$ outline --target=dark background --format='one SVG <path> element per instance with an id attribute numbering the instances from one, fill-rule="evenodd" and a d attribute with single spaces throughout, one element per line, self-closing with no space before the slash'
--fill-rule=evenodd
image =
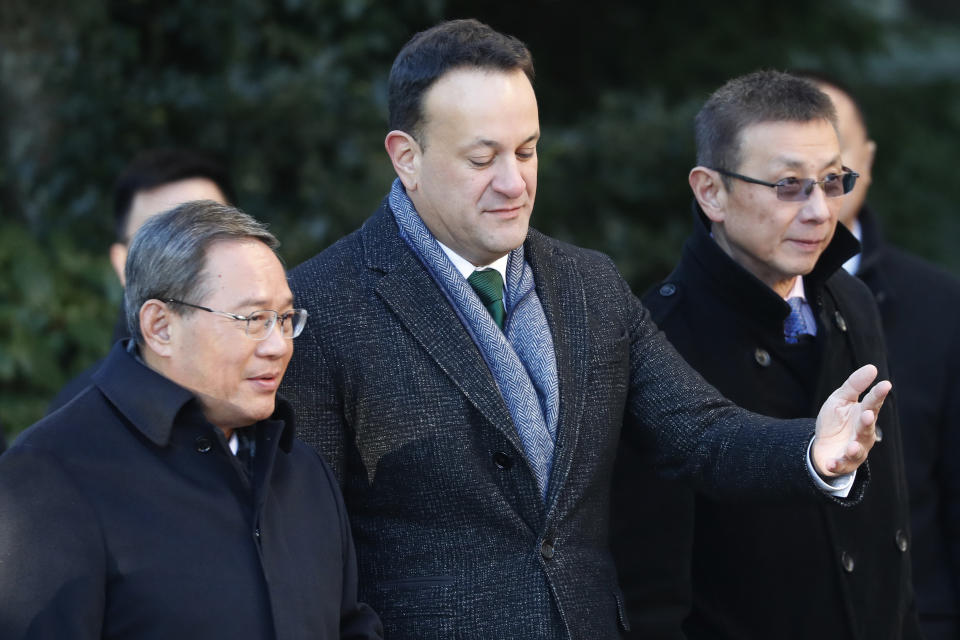
<path id="1" fill-rule="evenodd" d="M 217 155 L 234 175 L 241 208 L 272 225 L 288 265 L 293 266 L 359 225 L 377 206 L 394 176 L 381 142 L 386 132 L 386 77 L 394 55 L 411 35 L 443 18 L 476 17 L 527 42 L 534 54 L 541 114 L 540 179 L 533 225 L 549 233 L 611 254 L 638 293 L 668 272 L 690 227 L 688 171 L 693 164 L 692 117 L 708 94 L 729 78 L 761 67 L 825 69 L 853 87 L 861 99 L 878 149 L 871 199 L 890 238 L 960 274 L 957 207 L 960 191 L 955 150 L 960 137 L 960 8 L 945 2 L 817 0 L 785 5 L 757 1 L 583 2 L 544 0 L 481 3 L 452 0 L 364 0 L 108 1 L 2 0 L 0 12 L 0 418 L 10 437 L 41 416 L 49 399 L 66 380 L 107 351 L 121 293 L 106 259 L 112 237 L 111 188 L 118 171 L 142 148 L 186 145 Z"/>

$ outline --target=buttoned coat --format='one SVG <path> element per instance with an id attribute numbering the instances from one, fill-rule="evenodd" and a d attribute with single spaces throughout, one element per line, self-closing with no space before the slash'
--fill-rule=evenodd
<path id="1" fill-rule="evenodd" d="M 923 629 L 929 640 L 955 640 L 960 637 L 960 455 L 960 346 L 960 281 L 919 258 L 885 243 L 873 214 L 865 207 L 858 216 L 862 229 L 863 252 L 857 275 L 872 290 L 881 314 L 897 396 L 911 509 L 913 573 L 918 610 Z"/>
<path id="2" fill-rule="evenodd" d="M 5 639 L 157 639 L 304 640 L 381 638 L 377 615 L 356 600 L 356 564 L 347 515 L 332 473 L 314 451 L 294 439 L 289 408 L 281 401 L 273 418 L 258 423 L 252 471 L 249 476 L 229 449 L 222 431 L 206 421 L 192 394 L 139 362 L 118 343 L 93 378 L 93 383 L 69 403 L 23 433 L 0 459 L 0 637 Z"/>
<path id="3" fill-rule="evenodd" d="M 727 505 L 690 490 L 662 484 L 631 462 L 617 472 L 617 534 L 622 536 L 648 529 L 642 512 L 625 508 L 628 501 L 670 502 L 677 511 L 661 511 L 654 545 L 631 544 L 630 537 L 614 543 L 632 605 L 661 610 L 660 623 L 673 612 L 692 587 L 692 608 L 683 626 L 686 637 L 699 639 L 820 638 L 846 639 L 873 640 L 920 637 L 911 588 L 909 517 L 900 428 L 895 407 L 896 389 L 878 416 L 883 438 L 870 453 L 871 482 L 861 503 L 855 506 L 832 503 Z M 884 343 L 876 307 L 866 287 L 839 268 L 844 259 L 857 252 L 856 241 L 841 225 L 812 272 L 803 278 L 805 293 L 817 320 L 817 337 L 787 345 L 782 328 L 790 307 L 775 292 L 731 259 L 709 235 L 708 220 L 697 210 L 695 228 L 672 275 L 643 297 L 657 323 L 687 361 L 729 398 L 752 410 L 779 417 L 812 416 L 851 370 L 872 362 L 888 377 Z M 681 637 L 676 626 L 671 630 L 665 624 L 655 633 L 638 637 Z M 644 575 L 643 565 L 651 564 L 659 574 Z"/>
<path id="4" fill-rule="evenodd" d="M 608 546 L 609 481 L 622 424 L 646 446 L 657 448 L 666 471 L 685 476 L 717 495 L 819 498 L 804 463 L 813 421 L 785 422 L 759 438 L 744 436 L 744 426 L 770 422 L 732 406 L 690 370 L 659 333 L 606 256 L 564 244 L 530 229 L 524 248 L 555 346 L 560 395 L 558 440 L 545 503 L 541 497 L 507 408 L 479 349 L 423 264 L 402 239 L 387 202 L 361 228 L 292 271 L 289 279 L 297 301 L 311 313 L 281 389 L 297 409 L 299 435 L 327 457 L 341 482 L 357 545 L 361 596 L 381 614 L 387 638 L 571 638 L 593 640 L 618 637 L 626 622 Z"/>

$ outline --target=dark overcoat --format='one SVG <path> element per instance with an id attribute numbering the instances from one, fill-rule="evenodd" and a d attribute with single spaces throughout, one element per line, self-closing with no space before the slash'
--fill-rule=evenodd
<path id="1" fill-rule="evenodd" d="M 661 511 L 655 545 L 636 544 L 630 537 L 615 543 L 627 593 L 663 617 L 678 610 L 687 575 L 692 579 L 692 608 L 683 626 L 686 637 L 708 639 L 819 638 L 870 640 L 919 637 L 911 586 L 909 512 L 895 389 L 878 416 L 883 438 L 869 453 L 870 483 L 862 502 L 853 507 L 836 503 L 728 505 L 682 488 L 660 484 L 634 464 L 617 471 L 617 535 L 626 536 L 650 528 L 642 513 L 625 508 L 630 498 L 660 504 L 668 499 L 679 511 Z M 877 365 L 883 378 L 889 375 L 878 314 L 868 289 L 838 267 L 859 248 L 851 235 L 841 226 L 811 273 L 804 277 L 805 293 L 817 319 L 817 336 L 787 345 L 782 326 L 790 308 L 779 295 L 731 259 L 710 236 L 707 219 L 698 212 L 694 230 L 673 273 L 643 298 L 658 324 L 685 359 L 727 397 L 752 410 L 778 417 L 815 416 L 824 400 L 855 369 L 869 363 Z M 648 561 L 660 573 L 649 578 L 641 570 Z M 680 637 L 676 628 L 660 637 Z"/>
<path id="2" fill-rule="evenodd" d="M 377 615 L 356 600 L 356 564 L 347 515 L 331 471 L 315 453 L 293 437 L 289 408 L 281 401 L 273 418 L 257 424 L 256 453 L 249 477 L 229 448 L 222 431 L 206 421 L 191 393 L 141 364 L 118 342 L 88 388 L 67 405 L 24 432 L 0 460 L 0 637 L 11 640 L 23 638 L 80 640 L 106 638 L 146 640 L 180 638 L 305 640 L 380 637 Z"/>
<path id="3" fill-rule="evenodd" d="M 663 466 L 721 495 L 798 495 L 821 500 L 805 467 L 806 448 L 812 435 L 812 421 L 794 421 L 764 428 L 770 421 L 732 406 L 690 370 L 660 334 L 607 257 L 556 241 L 531 229 L 524 246 L 555 346 L 560 394 L 558 438 L 546 502 L 542 500 L 508 410 L 480 351 L 424 265 L 403 241 L 386 202 L 363 227 L 292 271 L 289 278 L 298 304 L 310 310 L 310 321 L 298 345 L 282 388 L 296 408 L 300 436 L 327 457 L 341 481 L 357 544 L 361 597 L 381 613 L 388 638 L 572 638 L 590 640 L 618 637 L 626 622 L 608 543 L 609 482 L 621 425 L 660 453 Z"/>
<path id="4" fill-rule="evenodd" d="M 897 404 L 903 435 L 903 445 L 911 508 L 913 574 L 920 622 L 929 640 L 957 640 L 960 636 L 960 286 L 960 281 L 942 270 L 884 242 L 873 214 L 866 208 L 860 212 L 863 251 L 857 275 L 872 290 L 879 308 L 889 353 L 891 372 L 897 388 Z"/>

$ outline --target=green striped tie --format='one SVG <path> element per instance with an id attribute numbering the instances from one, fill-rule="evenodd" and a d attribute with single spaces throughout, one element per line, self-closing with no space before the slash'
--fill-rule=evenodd
<path id="1" fill-rule="evenodd" d="M 504 325 L 505 313 L 503 302 L 503 281 L 499 272 L 494 269 L 482 270 L 476 270 L 470 275 L 467 280 L 491 315 L 498 326 L 502 330 Z"/>

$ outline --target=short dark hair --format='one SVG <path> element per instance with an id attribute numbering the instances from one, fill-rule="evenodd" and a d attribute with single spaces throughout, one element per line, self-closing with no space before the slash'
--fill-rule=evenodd
<path id="1" fill-rule="evenodd" d="M 534 70 L 532 56 L 525 44 L 515 37 L 503 34 L 474 19 L 463 19 L 443 22 L 413 36 L 401 50 L 394 61 L 389 77 L 388 88 L 389 128 L 410 133 L 422 146 L 423 98 L 428 89 L 448 71 L 465 67 L 506 71 L 522 70 L 532 84 L 534 80 Z"/>
<path id="2" fill-rule="evenodd" d="M 711 95 L 695 118 L 695 130 L 698 165 L 714 169 L 737 170 L 740 164 L 740 134 L 748 126 L 764 122 L 808 122 L 819 119 L 827 121 L 836 127 L 836 112 L 830 98 L 809 81 L 784 72 L 764 70 L 755 72 L 730 80 Z M 729 187 L 729 179 L 724 176 L 724 183 Z"/>
<path id="3" fill-rule="evenodd" d="M 133 200 L 138 192 L 151 189 L 182 180 L 193 178 L 206 178 L 213 182 L 220 190 L 229 203 L 236 203 L 235 193 L 227 172 L 222 165 L 212 158 L 197 151 L 173 148 L 147 150 L 137 155 L 121 173 L 114 186 L 114 212 L 116 241 L 125 244 L 131 239 L 127 237 L 127 228 Z"/>
<path id="4" fill-rule="evenodd" d="M 152 217 L 137 232 L 131 242 L 125 269 L 124 307 L 129 332 L 139 344 L 144 343 L 139 321 L 139 311 L 147 300 L 171 298 L 199 304 L 209 292 L 209 284 L 204 276 L 207 250 L 215 241 L 251 239 L 263 242 L 276 253 L 279 243 L 263 224 L 236 208 L 209 200 L 200 200 L 184 203 L 168 211 Z M 184 315 L 194 312 L 193 308 L 179 305 L 178 312 Z"/>

